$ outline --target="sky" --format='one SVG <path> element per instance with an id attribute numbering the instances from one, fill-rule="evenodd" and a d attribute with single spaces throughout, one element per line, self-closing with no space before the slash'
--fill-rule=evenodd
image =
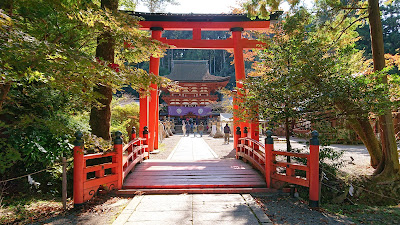
<path id="1" fill-rule="evenodd" d="M 175 0 L 181 4 L 177 5 L 170 5 L 166 6 L 163 12 L 176 13 L 202 13 L 209 14 L 230 13 L 232 8 L 232 7 L 239 8 L 238 0 Z M 148 12 L 147 7 L 139 4 L 135 11 L 142 12 Z M 282 5 L 284 11 L 289 8 Z M 304 0 L 307 1 L 312 1 L 310 0 Z"/>

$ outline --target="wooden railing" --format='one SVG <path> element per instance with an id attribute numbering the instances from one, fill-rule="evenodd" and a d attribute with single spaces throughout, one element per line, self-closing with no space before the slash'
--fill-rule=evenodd
<path id="1" fill-rule="evenodd" d="M 136 165 L 149 157 L 147 142 L 147 138 L 148 132 L 146 126 L 143 132 L 143 138 L 136 138 L 136 133 L 134 127 L 132 130 L 131 141 L 123 147 L 123 141 L 121 137 L 122 133 L 119 131 L 115 132 L 114 145 L 113 151 L 106 153 L 84 154 L 84 143 L 82 139 L 83 134 L 79 131 L 75 134 L 76 138 L 74 145 L 74 173 L 73 196 L 75 206 L 82 204 L 93 197 L 99 189 L 113 190 L 122 188 L 123 181 L 127 175 Z"/>
<path id="2" fill-rule="evenodd" d="M 245 132 L 243 136 L 238 126 L 236 132 L 236 157 L 244 159 L 250 163 L 262 173 L 266 178 L 267 187 L 272 188 L 274 181 L 281 181 L 302 186 L 309 187 L 309 203 L 310 207 L 318 207 L 319 203 L 319 187 L 320 183 L 319 174 L 319 147 L 318 132 L 314 131 L 311 133 L 312 137 L 310 141 L 310 153 L 299 153 L 280 151 L 274 150 L 273 140 L 271 131 L 267 131 L 267 137 L 264 144 L 247 137 L 247 132 Z M 283 156 L 290 157 L 303 158 L 307 161 L 305 165 L 300 163 L 285 161 L 278 161 L 276 156 Z M 300 176 L 296 171 L 299 170 L 305 172 L 305 176 Z"/>

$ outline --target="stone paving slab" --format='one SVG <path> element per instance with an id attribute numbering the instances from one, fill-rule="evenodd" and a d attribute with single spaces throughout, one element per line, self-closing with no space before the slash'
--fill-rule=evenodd
<path id="1" fill-rule="evenodd" d="M 176 222 L 174 223 L 178 224 L 181 222 L 187 222 L 192 221 L 192 214 L 191 210 L 171 211 L 159 211 L 155 210 L 146 212 L 140 212 L 136 211 L 132 213 L 128 220 L 128 222 L 153 221 L 166 222 Z"/>
<path id="2" fill-rule="evenodd" d="M 192 210 L 193 206 L 191 201 L 187 202 L 178 201 L 176 202 L 173 201 L 167 204 L 164 201 L 164 204 L 156 203 L 152 201 L 153 202 L 144 202 L 139 205 L 136 209 L 136 211 L 141 212 L 152 212 L 156 209 L 158 211 L 183 211 Z"/>
<path id="3" fill-rule="evenodd" d="M 157 195 L 135 196 L 113 224 L 114 225 L 134 225 L 138 224 L 145 225 L 174 224 L 184 225 L 188 224 L 193 225 L 222 225 L 226 224 L 233 225 L 251 225 L 264 224 L 273 225 L 268 217 L 255 202 L 251 195 L 231 194 L 183 194 L 179 195 Z"/>
<path id="4" fill-rule="evenodd" d="M 250 209 L 249 209 L 245 211 L 237 211 L 233 209 L 229 211 L 215 212 L 197 212 L 193 214 L 193 222 L 195 223 L 203 221 L 252 221 L 254 225 L 255 224 L 259 224 L 257 219 L 251 211 Z"/>
<path id="5" fill-rule="evenodd" d="M 182 137 L 180 141 L 179 141 L 177 145 L 171 153 L 168 158 L 168 160 L 196 160 L 211 159 L 215 159 L 219 157 L 216 154 L 208 145 L 202 138 L 188 137 Z"/>
<path id="6" fill-rule="evenodd" d="M 244 203 L 232 203 L 220 202 L 216 202 L 218 203 L 208 204 L 193 204 L 193 212 L 214 212 L 233 211 L 231 210 L 240 211 L 248 211 L 248 205 Z"/>

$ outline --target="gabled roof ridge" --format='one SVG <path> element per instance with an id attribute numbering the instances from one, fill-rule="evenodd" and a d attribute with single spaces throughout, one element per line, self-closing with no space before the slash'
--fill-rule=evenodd
<path id="1" fill-rule="evenodd" d="M 208 60 L 173 60 L 173 67 L 171 73 L 167 77 L 172 80 L 178 81 L 207 82 L 214 81 L 218 82 L 230 80 L 230 77 L 223 77 L 217 76 L 210 74 L 208 64 Z"/>

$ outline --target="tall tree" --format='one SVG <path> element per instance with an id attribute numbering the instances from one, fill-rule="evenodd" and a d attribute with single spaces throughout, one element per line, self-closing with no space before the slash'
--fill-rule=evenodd
<path id="1" fill-rule="evenodd" d="M 104 80 L 95 87 L 94 91 L 99 94 L 98 102 L 101 104 L 92 107 L 90 115 L 90 124 L 93 134 L 103 138 L 103 139 L 108 140 L 110 139 L 111 108 L 111 104 L 113 91 L 110 85 L 107 80 Z M 114 55 L 115 41 L 112 35 L 109 31 L 106 31 L 97 38 L 96 58 L 103 60 L 109 63 L 114 64 Z M 118 9 L 118 0 L 101 0 L 101 8 L 108 11 L 115 13 Z"/>
<path id="2" fill-rule="evenodd" d="M 363 116 L 357 116 L 348 119 L 352 127 L 363 141 L 369 151 L 371 158 L 371 165 L 376 169 L 375 174 L 378 179 L 391 179 L 400 175 L 400 170 L 399 161 L 397 155 L 397 149 L 390 107 L 383 104 L 383 110 L 379 117 L 381 144 L 378 141 L 369 122 L 367 117 Z M 377 74 L 381 74 L 378 78 L 382 85 L 387 86 L 387 75 L 381 72 L 385 65 L 382 29 L 378 0 L 369 0 L 367 10 L 365 16 L 365 8 L 362 2 L 349 2 L 349 4 L 335 1 L 319 1 L 318 3 L 326 6 L 324 13 L 327 11 L 331 13 L 340 13 L 344 21 L 352 15 L 354 15 L 357 10 L 360 17 L 343 29 L 344 32 L 358 21 L 363 19 L 368 18 L 371 27 L 370 32 L 371 40 L 371 44 L 373 55 L 374 69 Z M 265 18 L 269 18 L 269 11 L 277 9 L 282 0 L 271 1 L 259 0 L 252 0 L 245 5 L 248 11 L 251 16 L 259 15 Z M 342 111 L 350 111 L 354 104 L 350 101 L 338 101 L 334 104 Z M 286 1 L 294 7 L 297 7 L 298 1 Z M 388 102 L 388 97 L 384 97 L 379 101 Z M 330 28 L 336 29 L 338 24 L 333 24 Z M 335 18 L 332 14 L 331 18 Z M 335 39 L 332 43 L 335 44 Z"/>
<path id="3" fill-rule="evenodd" d="M 394 129 L 391 107 L 387 107 L 383 110 L 383 114 L 379 116 L 379 130 L 382 146 L 383 157 L 376 171 L 382 179 L 392 178 L 394 174 L 400 175 L 400 168 Z M 384 46 L 383 37 L 383 33 L 381 19 L 380 15 L 379 0 L 368 0 L 368 16 L 370 27 L 370 31 L 372 51 L 374 66 L 374 71 L 378 73 L 385 68 Z M 381 83 L 387 86 L 388 84 L 388 79 L 386 74 L 381 75 Z"/>
<path id="4" fill-rule="evenodd" d="M 100 84 L 111 84 L 113 89 L 128 85 L 137 90 L 149 88 L 150 83 L 160 83 L 162 80 L 138 68 L 134 65 L 149 59 L 151 55 L 160 58 L 164 47 L 161 43 L 150 39 L 148 33 L 138 29 L 137 18 L 121 12 L 111 13 L 88 1 L 42 0 L 39 5 L 36 0 L 18 0 L 13 2 L 11 11 L 4 1 L 0 1 L 0 77 L 1 96 L 0 127 L 0 172 L 9 167 L 17 160 L 26 157 L 22 152 L 31 153 L 47 147 L 38 149 L 33 146 L 39 144 L 36 130 L 52 132 L 53 136 L 46 136 L 53 146 L 61 142 L 57 139 L 52 137 L 62 134 L 72 134 L 77 127 L 63 123 L 53 123 L 52 119 L 57 118 L 65 122 L 66 118 L 75 113 L 87 110 L 97 99 L 101 99 L 100 95 L 92 91 Z M 97 36 L 107 30 L 115 40 L 115 49 L 122 49 L 114 55 L 114 64 L 107 62 L 103 59 L 95 58 L 97 42 Z M 124 41 L 130 41 L 130 48 L 124 48 Z M 14 140 L 15 144 L 9 144 L 10 138 Z M 55 151 L 49 149 L 45 149 L 48 153 Z M 61 149 L 54 152 L 60 155 Z M 47 98 L 40 98 L 41 94 Z M 10 88 L 5 90 L 6 85 Z M 13 134 L 16 138 L 11 138 Z"/>
<path id="5" fill-rule="evenodd" d="M 142 2 L 146 5 L 151 13 L 160 12 L 164 10 L 165 5 L 170 4 L 175 4 L 173 5 L 179 4 L 174 1 L 176 0 L 140 0 Z"/>

